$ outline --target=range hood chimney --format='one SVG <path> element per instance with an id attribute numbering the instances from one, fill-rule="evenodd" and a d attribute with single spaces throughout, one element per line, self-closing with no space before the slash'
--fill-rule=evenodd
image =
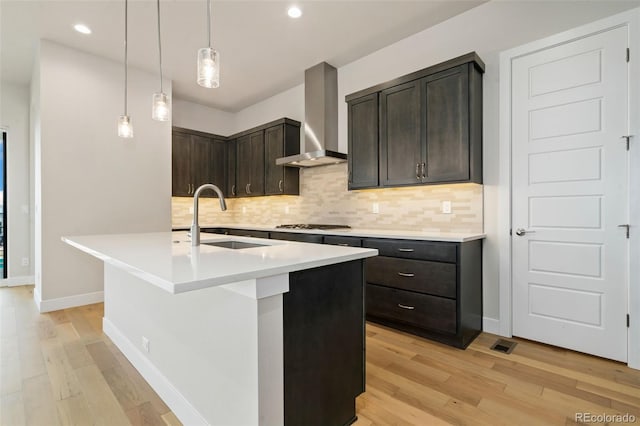
<path id="1" fill-rule="evenodd" d="M 305 94 L 304 153 L 277 159 L 275 164 L 296 167 L 311 167 L 344 162 L 347 158 L 346 154 L 338 152 L 338 116 L 337 105 L 338 101 L 337 86 L 337 69 L 325 62 L 323 62 L 305 70 Z"/>

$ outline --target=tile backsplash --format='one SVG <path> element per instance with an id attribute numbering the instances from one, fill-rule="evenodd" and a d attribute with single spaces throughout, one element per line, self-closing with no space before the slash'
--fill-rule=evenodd
<path id="1" fill-rule="evenodd" d="M 347 191 L 347 163 L 332 165 L 301 170 L 300 196 L 275 196 L 231 199 L 227 200 L 227 211 L 221 212 L 218 200 L 210 198 L 200 199 L 200 225 L 246 225 L 269 226 L 288 223 L 317 223 L 346 224 L 354 228 L 369 229 L 410 230 L 426 232 L 449 232 L 478 233 L 483 232 L 483 186 L 476 184 L 455 184 Z M 192 219 L 191 209 L 193 204 L 192 198 L 172 197 L 172 226 L 190 226 Z M 442 214 L 441 201 L 451 201 L 451 214 Z M 375 202 L 378 207 L 379 213 L 373 213 Z"/>

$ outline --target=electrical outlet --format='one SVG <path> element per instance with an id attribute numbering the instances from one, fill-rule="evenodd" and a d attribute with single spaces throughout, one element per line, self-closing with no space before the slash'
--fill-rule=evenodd
<path id="1" fill-rule="evenodd" d="M 193 214 L 194 212 L 193 206 L 190 206 L 189 209 L 189 214 Z"/>
<path id="2" fill-rule="evenodd" d="M 442 201 L 441 210 L 443 214 L 450 214 L 452 213 L 451 202 L 452 201 Z"/>
<path id="3" fill-rule="evenodd" d="M 29 266 L 29 258 L 27 257 L 23 257 L 21 260 L 21 264 L 24 268 L 25 267 Z"/>
<path id="4" fill-rule="evenodd" d="M 285 206 L 284 211 L 284 212 L 287 216 L 290 212 L 290 210 L 289 206 Z"/>
<path id="5" fill-rule="evenodd" d="M 150 352 L 150 343 L 149 339 L 144 336 L 142 336 L 142 346 L 144 350 L 148 353 Z"/>
<path id="6" fill-rule="evenodd" d="M 379 214 L 380 210 L 379 207 L 379 203 L 377 202 L 373 202 L 372 205 L 372 213 L 375 214 Z"/>
<path id="7" fill-rule="evenodd" d="M 242 209 L 242 214 L 246 214 L 246 206 L 243 206 Z"/>

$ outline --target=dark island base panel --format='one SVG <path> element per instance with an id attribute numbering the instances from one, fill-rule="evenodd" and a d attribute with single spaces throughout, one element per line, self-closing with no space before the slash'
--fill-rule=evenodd
<path id="1" fill-rule="evenodd" d="M 364 278 L 364 267 L 362 259 L 290 273 L 290 291 L 283 294 L 284 347 L 284 414 L 286 426 L 340 426 L 352 424 L 356 419 L 355 398 L 363 392 L 365 387 Z"/>

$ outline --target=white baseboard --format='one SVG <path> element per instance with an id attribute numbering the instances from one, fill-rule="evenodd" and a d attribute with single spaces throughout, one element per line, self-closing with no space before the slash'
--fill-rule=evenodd
<path id="1" fill-rule="evenodd" d="M 91 304 L 103 302 L 104 300 L 104 292 L 102 291 L 59 298 L 46 300 L 42 300 L 40 293 L 36 290 L 34 293 L 34 298 L 40 312 L 42 313 Z"/>
<path id="2" fill-rule="evenodd" d="M 4 279 L 0 279 L 0 287 L 9 287 L 27 285 L 35 285 L 35 276 L 19 276 L 17 277 L 12 277 Z"/>
<path id="3" fill-rule="evenodd" d="M 485 317 L 483 317 L 483 331 L 489 333 L 500 335 L 500 321 L 496 319 Z"/>
<path id="4" fill-rule="evenodd" d="M 103 331 L 114 343 L 174 413 L 183 424 L 188 425 L 208 425 L 206 420 L 141 351 L 121 332 L 117 328 L 106 316 L 103 320 Z"/>

